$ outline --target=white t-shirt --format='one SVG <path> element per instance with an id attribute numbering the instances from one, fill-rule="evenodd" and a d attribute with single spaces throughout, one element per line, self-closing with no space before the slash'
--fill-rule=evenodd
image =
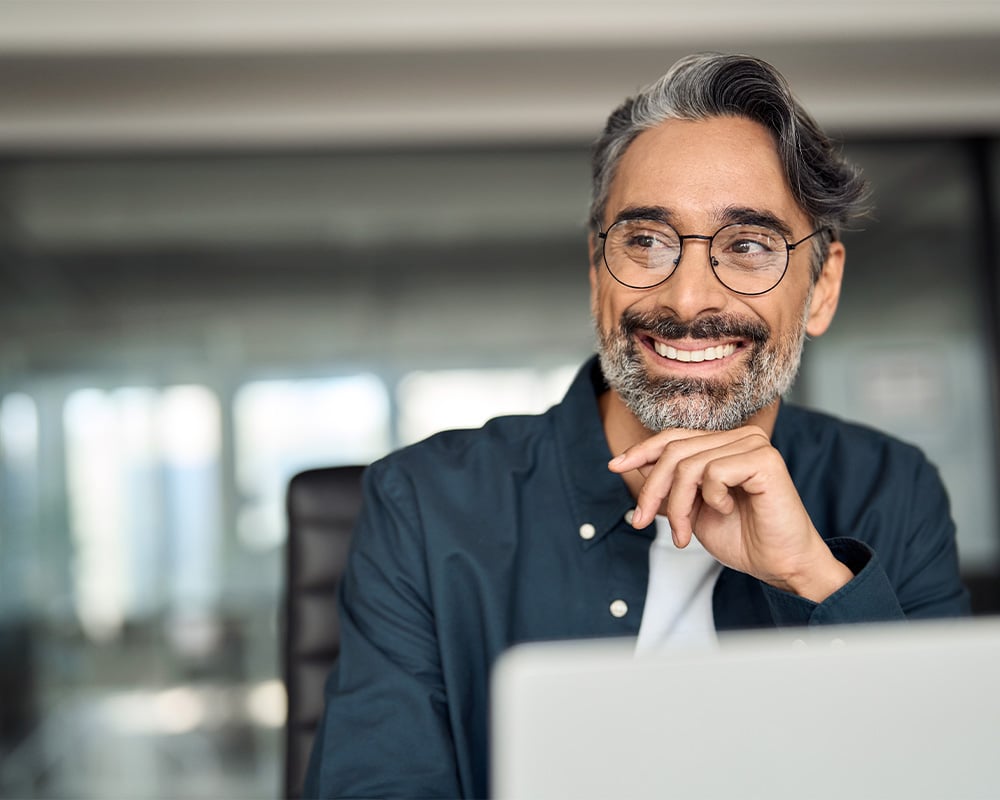
<path id="1" fill-rule="evenodd" d="M 680 550 L 673 544 L 671 528 L 665 516 L 656 516 L 657 535 L 650 547 L 648 590 L 636 646 L 637 654 L 665 647 L 715 646 L 717 641 L 712 604 L 713 588 L 723 566 L 709 554 L 694 536 L 686 548 Z"/>

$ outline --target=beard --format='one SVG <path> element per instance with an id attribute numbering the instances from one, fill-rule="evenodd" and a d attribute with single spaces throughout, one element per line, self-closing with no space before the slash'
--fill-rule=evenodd
<path id="1" fill-rule="evenodd" d="M 681 323 L 672 316 L 625 311 L 618 327 L 603 333 L 596 319 L 599 359 L 605 379 L 643 426 L 652 431 L 679 428 L 710 431 L 730 430 L 739 427 L 790 389 L 798 372 L 806 331 L 806 313 L 801 317 L 796 327 L 782 337 L 774 338 L 769 326 L 762 321 L 731 315 L 716 315 L 700 318 L 690 323 Z M 642 356 L 638 353 L 637 334 L 644 331 L 665 340 L 740 338 L 749 351 L 745 356 L 738 375 L 724 379 L 655 377 L 648 372 Z"/>

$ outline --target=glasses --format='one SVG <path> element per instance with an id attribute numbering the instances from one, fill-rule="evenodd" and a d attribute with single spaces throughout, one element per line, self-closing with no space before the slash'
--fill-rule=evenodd
<path id="1" fill-rule="evenodd" d="M 646 219 L 623 219 L 613 224 L 606 232 L 597 234 L 603 241 L 603 255 L 608 271 L 618 282 L 630 288 L 643 289 L 654 287 L 670 278 L 680 261 L 685 240 L 693 239 L 707 241 L 709 250 L 709 262 L 716 277 L 727 289 L 742 295 L 761 295 L 771 290 L 779 284 L 787 270 L 790 252 L 825 229 L 818 229 L 791 245 L 782 234 L 770 227 L 755 224 L 737 223 L 725 225 L 712 235 L 681 235 L 668 223 Z"/>

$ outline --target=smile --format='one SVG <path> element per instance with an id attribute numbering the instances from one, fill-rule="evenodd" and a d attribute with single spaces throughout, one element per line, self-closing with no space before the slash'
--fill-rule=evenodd
<path id="1" fill-rule="evenodd" d="M 681 362 L 699 362 L 719 360 L 734 354 L 738 346 L 734 343 L 729 343 L 697 350 L 682 350 L 655 340 L 651 342 L 656 353 L 662 357 Z"/>

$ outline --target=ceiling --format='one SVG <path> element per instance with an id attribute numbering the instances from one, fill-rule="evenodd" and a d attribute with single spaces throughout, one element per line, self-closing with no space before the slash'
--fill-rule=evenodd
<path id="1" fill-rule="evenodd" d="M 440 144 L 582 142 L 591 140 L 607 112 L 628 93 L 659 76 L 679 55 L 703 49 L 752 52 L 775 62 L 822 124 L 845 133 L 893 131 L 997 131 L 1000 127 L 1000 4 L 993 0 L 807 3 L 766 0 L 752 4 L 715 0 L 691 4 L 633 1 L 619 10 L 604 2 L 543 0 L 308 2 L 301 0 L 8 0 L 0 5 L 0 154 L 156 150 L 354 148 Z"/>

